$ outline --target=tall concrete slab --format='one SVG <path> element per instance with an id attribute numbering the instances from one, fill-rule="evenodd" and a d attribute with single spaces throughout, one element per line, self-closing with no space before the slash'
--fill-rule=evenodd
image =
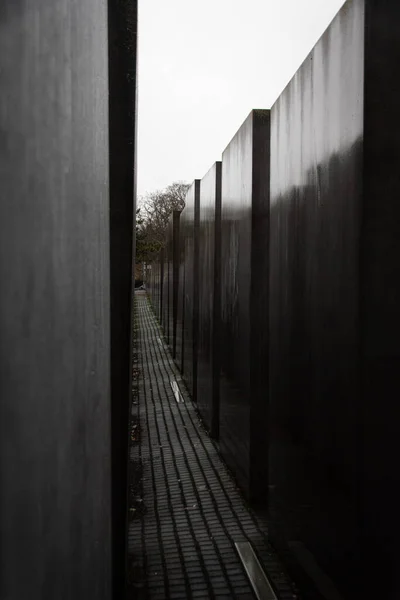
<path id="1" fill-rule="evenodd" d="M 177 314 L 176 337 L 176 344 L 175 363 L 182 374 L 184 365 L 183 365 L 185 348 L 184 341 L 184 336 L 185 314 L 184 310 L 185 300 L 185 242 L 183 234 L 183 222 L 184 216 L 181 215 L 180 220 L 180 229 L 178 255 L 178 279 L 177 302 Z"/>
<path id="2" fill-rule="evenodd" d="M 201 180 L 200 191 L 199 242 L 199 313 L 198 336 L 198 387 L 197 395 L 198 409 L 213 438 L 218 438 L 219 432 L 219 382 L 220 340 L 220 275 L 221 233 L 221 186 L 222 162 L 217 162 Z"/>
<path id="3" fill-rule="evenodd" d="M 178 305 L 179 283 L 179 263 L 180 241 L 180 217 L 181 211 L 174 211 L 173 216 L 173 299 L 172 297 L 173 305 L 172 309 L 173 323 L 173 329 L 172 356 L 174 360 L 176 358 L 177 336 L 177 327 Z"/>
<path id="4" fill-rule="evenodd" d="M 221 376 L 220 399 L 220 445 L 222 454 L 248 498 L 255 500 L 265 500 L 267 483 L 267 459 L 268 357 L 268 325 L 269 175 L 270 123 L 269 110 L 253 110 L 225 150 L 222 157 L 221 260 Z"/>
<path id="5" fill-rule="evenodd" d="M 176 311 L 177 293 L 178 277 L 177 256 L 179 240 L 179 219 L 180 211 L 173 211 L 170 216 L 167 227 L 166 234 L 164 253 L 163 286 L 163 297 L 162 324 L 165 338 L 173 354 L 175 354 L 176 338 Z"/>
<path id="6" fill-rule="evenodd" d="M 146 265 L 146 269 L 144 281 L 148 298 L 149 298 L 152 305 L 155 313 L 157 309 L 156 286 L 157 272 L 158 263 L 156 258 Z"/>
<path id="7" fill-rule="evenodd" d="M 163 333 L 168 345 L 169 343 L 169 339 L 170 335 L 169 328 L 169 306 L 170 294 L 169 289 L 170 283 L 172 276 L 172 266 L 171 249 L 168 243 L 167 243 L 164 249 L 164 265 L 162 283 L 162 292 L 163 298 L 162 311 L 161 322 Z"/>
<path id="8" fill-rule="evenodd" d="M 0 514 L 0 598 L 16 599 L 29 598 L 33 600 L 91 598 L 108 600 L 112 597 L 111 414 L 110 313 L 110 216 L 109 193 L 108 60 L 107 3 L 103 0 L 19 2 L 3 0 L 0 7 L 0 75 L 2 95 L 0 106 L 0 281 L 0 462 L 1 509 Z"/>
<path id="9" fill-rule="evenodd" d="M 400 591 L 396 575 L 398 552 L 400 480 L 389 458 L 399 453 L 397 429 L 400 409 L 389 389 L 398 389 L 400 317 L 397 308 L 400 298 L 400 183 L 397 166 L 399 159 L 399 128 L 397 108 L 400 98 L 397 71 L 400 57 L 399 6 L 393 2 L 348 0 L 271 110 L 270 387 L 270 505 L 272 538 L 307 585 L 306 597 L 315 597 L 315 588 L 324 593 L 328 576 L 341 597 L 398 598 Z"/>
<path id="10" fill-rule="evenodd" d="M 166 338 L 167 342 L 171 349 L 173 344 L 173 290 L 174 268 L 173 260 L 174 256 L 174 224 L 173 213 L 172 213 L 169 220 L 166 235 L 166 244 L 165 248 L 168 265 L 167 275 L 168 279 L 167 286 L 167 293 L 165 311 L 165 315 L 166 323 L 165 321 Z"/>
<path id="11" fill-rule="evenodd" d="M 180 233 L 184 256 L 184 275 L 183 320 L 182 334 L 178 338 L 178 342 L 177 359 L 182 356 L 182 374 L 193 400 L 197 402 L 197 370 L 198 316 L 198 272 L 199 266 L 198 243 L 200 188 L 200 180 L 195 180 L 189 189 L 185 199 L 185 205 L 180 218 Z"/>
<path id="12" fill-rule="evenodd" d="M 118 598 L 123 595 L 126 571 L 127 523 L 127 508 L 128 438 L 127 425 L 130 421 L 132 379 L 132 303 L 134 287 L 136 192 L 136 167 L 137 51 L 137 0 L 108 0 L 108 62 L 109 84 L 108 104 L 109 112 L 110 240 L 111 356 L 112 505 L 113 537 L 113 595 Z M 88 12 L 86 19 L 91 19 Z"/>
<path id="13" fill-rule="evenodd" d="M 164 267 L 165 260 L 164 259 L 165 254 L 164 249 L 161 249 L 159 255 L 159 260 L 158 279 L 157 283 L 159 303 L 158 301 L 158 317 L 160 322 L 161 322 L 163 310 L 163 301 L 164 303 L 163 294 Z"/>
<path id="14" fill-rule="evenodd" d="M 146 289 L 151 301 L 157 319 L 160 320 L 162 312 L 162 292 L 163 270 L 164 249 L 161 249 L 151 264 L 151 268 L 149 271 L 148 281 L 146 283 Z"/>
<path id="15" fill-rule="evenodd" d="M 168 307 L 167 311 L 168 325 L 168 343 L 170 347 L 173 359 L 176 357 L 176 339 L 177 317 L 178 286 L 179 272 L 178 256 L 179 252 L 179 231 L 180 211 L 172 211 L 167 231 L 167 242 L 166 240 L 169 269 L 168 272 Z"/>

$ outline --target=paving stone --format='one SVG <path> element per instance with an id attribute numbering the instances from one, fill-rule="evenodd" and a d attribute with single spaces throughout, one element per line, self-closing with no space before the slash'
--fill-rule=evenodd
<path id="1" fill-rule="evenodd" d="M 255 598 L 233 542 L 250 540 L 277 591 L 279 600 L 295 600 L 296 592 L 292 583 L 283 573 L 281 565 L 268 541 L 267 533 L 268 523 L 264 516 L 249 510 L 234 481 L 221 459 L 215 446 L 204 429 L 184 385 L 179 384 L 184 403 L 177 404 L 169 382 L 175 378 L 179 383 L 181 377 L 167 349 L 158 343 L 163 336 L 145 293 L 135 293 L 135 329 L 134 350 L 140 375 L 134 393 L 132 416 L 138 428 L 140 441 L 132 443 L 130 453 L 132 464 L 140 464 L 141 478 L 134 495 L 143 501 L 142 511 L 136 511 L 128 531 L 129 554 L 141 560 L 146 555 L 148 600 L 182 600 L 215 598 L 216 600 L 251 599 Z"/>

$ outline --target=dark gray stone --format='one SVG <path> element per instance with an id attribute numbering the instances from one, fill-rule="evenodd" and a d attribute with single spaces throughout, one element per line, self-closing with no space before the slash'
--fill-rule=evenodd
<path id="1" fill-rule="evenodd" d="M 164 270 L 164 266 L 165 262 L 164 257 L 164 250 L 163 248 L 160 252 L 159 261 L 159 275 L 158 280 L 156 284 L 159 291 L 158 290 L 159 302 L 159 320 L 161 321 L 162 314 L 163 310 L 163 288 Z"/>
<path id="2" fill-rule="evenodd" d="M 172 262 L 171 249 L 170 244 L 167 244 L 164 250 L 164 264 L 162 284 L 162 292 L 163 298 L 162 311 L 161 322 L 165 338 L 169 345 L 169 307 L 170 293 L 169 291 L 170 281 L 172 278 Z M 166 234 L 170 237 L 171 235 L 171 231 Z"/>
<path id="3" fill-rule="evenodd" d="M 0 278 L 2 282 L 0 293 L 0 456 L 1 464 L 0 557 L 0 598 L 13 600 L 28 598 L 35 600 L 90 598 L 111 599 L 111 481 L 109 183 L 108 124 L 107 3 L 103 0 L 44 0 L 33 2 L 2 0 L 0 8 L 0 71 L 2 100 L 0 104 Z"/>
<path id="4" fill-rule="evenodd" d="M 2 492 L 0 553 L 1 557 L 0 598 L 65 599 L 122 597 L 125 584 L 127 433 L 131 380 L 131 293 L 134 208 L 136 81 L 136 2 L 125 2 L 50 0 L 30 3 L 6 0 L 0 5 L 0 70 L 2 98 L 0 109 L 0 277 L 3 282 L 0 293 L 1 481 Z"/>
<path id="5" fill-rule="evenodd" d="M 182 363 L 182 374 L 193 400 L 197 401 L 197 343 L 198 321 L 198 269 L 199 265 L 198 244 L 199 214 L 200 180 L 195 180 L 187 192 L 184 209 L 181 214 L 180 221 L 181 251 L 179 256 L 184 257 L 184 274 L 182 274 L 181 260 L 180 265 L 178 296 L 178 303 L 177 352 L 176 359 Z"/>
<path id="6" fill-rule="evenodd" d="M 173 336 L 172 357 L 176 359 L 177 333 L 178 298 L 179 290 L 179 275 L 180 267 L 179 263 L 180 243 L 180 217 L 181 211 L 174 211 L 173 216 L 173 310 L 172 308 L 173 316 Z"/>
<path id="7" fill-rule="evenodd" d="M 109 89 L 109 117 L 110 233 L 111 331 L 111 416 L 112 446 L 112 511 L 113 533 L 113 595 L 119 599 L 123 593 L 126 566 L 127 504 L 127 478 L 128 444 L 127 425 L 130 421 L 132 357 L 132 333 L 131 320 L 134 283 L 134 269 L 136 197 L 136 123 L 137 89 L 136 82 L 137 60 L 136 54 L 137 40 L 137 0 L 108 0 Z"/>
<path id="8" fill-rule="evenodd" d="M 182 215 L 180 216 L 180 229 L 178 255 L 178 281 L 177 304 L 177 315 L 176 338 L 176 346 L 175 361 L 182 374 L 183 372 L 184 342 L 184 338 L 183 334 L 185 321 L 184 316 L 185 281 L 185 254 L 183 230 Z"/>
<path id="9" fill-rule="evenodd" d="M 221 221 L 221 162 L 217 162 L 201 180 L 200 191 L 199 246 L 199 315 L 198 338 L 198 386 L 197 399 L 199 411 L 207 427 L 214 438 L 218 438 L 219 426 L 219 371 L 220 349 L 220 285 Z"/>
<path id="10" fill-rule="evenodd" d="M 397 577 L 400 488 L 399 474 L 390 459 L 399 453 L 397 427 L 400 415 L 397 397 L 400 356 L 398 341 L 400 333 L 400 283 L 399 126 L 398 122 L 400 41 L 398 30 L 400 7 L 396 2 L 355 0 L 347 2 L 272 108 L 271 117 L 270 419 L 270 506 L 273 540 L 294 567 L 310 554 L 345 598 L 399 598 L 400 591 Z M 310 586 L 306 597 L 316 597 Z"/>
<path id="11" fill-rule="evenodd" d="M 167 227 L 164 254 L 163 285 L 163 296 L 162 323 L 165 337 L 174 358 L 176 354 L 176 335 L 177 313 L 178 290 L 179 268 L 179 227 L 180 211 L 172 211 Z"/>
<path id="12" fill-rule="evenodd" d="M 169 279 L 168 284 L 168 342 L 170 346 L 173 358 L 176 358 L 176 342 L 177 320 L 178 283 L 179 277 L 179 229 L 180 211 L 174 211 L 171 215 L 167 233 L 167 252 L 169 264 L 169 268 L 168 275 Z"/>
<path id="13" fill-rule="evenodd" d="M 162 311 L 163 293 L 162 295 L 163 288 L 162 284 L 163 280 L 164 258 L 164 249 L 161 249 L 157 256 L 151 264 L 151 268 L 148 271 L 148 276 L 146 282 L 146 289 L 152 304 L 155 313 L 158 320 L 161 320 Z"/>
<path id="14" fill-rule="evenodd" d="M 267 425 L 266 418 L 268 397 L 268 294 L 269 162 L 270 130 L 269 111 L 253 110 L 223 153 L 222 162 L 221 267 L 221 362 L 220 415 L 220 447 L 224 457 L 247 496 L 254 500 L 265 500 L 267 483 Z"/>
<path id="15" fill-rule="evenodd" d="M 166 304 L 166 319 L 167 323 L 165 324 L 166 330 L 166 338 L 169 346 L 172 350 L 173 342 L 173 300 L 174 278 L 174 217 L 172 212 L 170 217 L 167 230 L 166 247 L 166 253 L 168 265 L 168 280 Z"/>

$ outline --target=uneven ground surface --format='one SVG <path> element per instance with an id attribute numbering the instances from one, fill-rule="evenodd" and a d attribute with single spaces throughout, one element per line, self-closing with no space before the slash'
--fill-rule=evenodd
<path id="1" fill-rule="evenodd" d="M 163 338 L 162 333 L 145 293 L 136 291 L 135 334 L 133 365 L 134 395 L 130 428 L 130 500 L 129 547 L 131 598 L 144 598 L 152 600 L 185 599 L 251 599 L 255 598 L 235 548 L 235 542 L 250 541 L 267 573 L 280 600 L 292 600 L 298 597 L 292 584 L 283 571 L 268 541 L 266 518 L 253 513 L 247 506 L 213 443 L 207 434 L 189 397 Z M 181 401 L 177 401 L 171 385 L 175 381 L 179 385 Z"/>

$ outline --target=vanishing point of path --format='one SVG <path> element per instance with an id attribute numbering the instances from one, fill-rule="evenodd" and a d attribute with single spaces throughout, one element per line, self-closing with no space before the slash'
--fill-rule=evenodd
<path id="1" fill-rule="evenodd" d="M 267 539 L 267 521 L 249 510 L 219 454 L 217 448 L 204 429 L 194 406 L 189 397 L 163 338 L 161 330 L 145 293 L 135 292 L 135 337 L 133 362 L 134 394 L 130 427 L 130 510 L 129 535 L 130 577 L 134 584 L 133 597 L 152 600 L 231 599 L 249 600 L 256 598 L 235 547 L 235 542 L 250 541 L 275 590 L 278 600 L 292 600 L 297 597 L 295 590 L 284 573 Z M 171 385 L 175 380 L 181 392 L 176 396 Z"/>

